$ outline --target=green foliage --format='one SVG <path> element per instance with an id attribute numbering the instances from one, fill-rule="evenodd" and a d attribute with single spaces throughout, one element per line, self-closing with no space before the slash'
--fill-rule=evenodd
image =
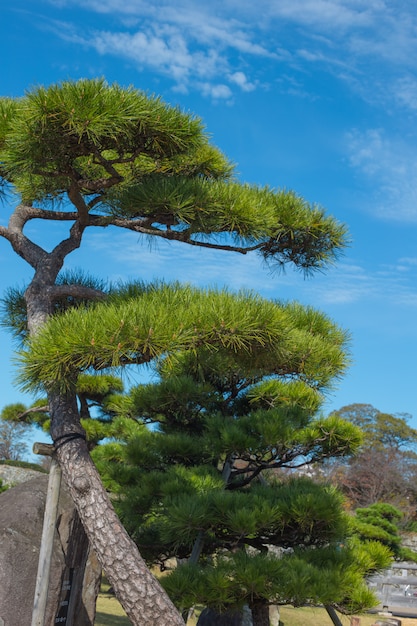
<path id="1" fill-rule="evenodd" d="M 402 547 L 402 541 L 399 529 L 403 514 L 399 509 L 388 503 L 376 503 L 368 507 L 356 509 L 355 515 L 351 521 L 352 531 L 364 542 L 374 541 L 387 547 L 391 552 L 395 558 L 399 558 L 407 560 L 417 561 L 417 554 L 410 550 Z"/>
<path id="2" fill-rule="evenodd" d="M 126 227 L 134 220 L 139 232 L 195 244 L 244 251 L 257 251 L 267 261 L 281 267 L 289 263 L 306 272 L 320 269 L 331 263 L 346 243 L 346 229 L 319 207 L 311 205 L 291 191 L 276 190 L 242 184 L 231 177 L 233 167 L 220 151 L 210 144 L 200 120 L 137 90 L 108 84 L 103 80 L 83 80 L 36 88 L 19 100 L 0 99 L 3 116 L 0 131 L 1 179 L 12 184 L 24 203 L 41 202 L 48 208 L 50 201 L 64 201 L 68 197 L 87 223 L 87 215 L 94 207 L 97 211 L 89 225 L 115 225 Z M 229 239 L 214 239 L 217 233 L 228 233 Z M 212 243 L 205 243 L 210 234 Z"/>
<path id="3" fill-rule="evenodd" d="M 309 206 L 303 199 L 292 192 L 277 192 L 271 189 L 245 185 L 232 181 L 204 180 L 182 176 L 167 176 L 163 173 L 151 175 L 141 179 L 140 183 L 112 190 L 106 198 L 111 216 L 143 216 L 163 220 L 168 215 L 174 224 L 186 224 L 190 234 L 197 233 L 209 234 L 226 232 L 233 234 L 238 244 L 242 237 L 266 242 L 259 248 L 266 259 L 275 257 L 274 245 L 269 239 L 272 233 L 282 254 L 281 263 L 291 261 L 298 267 L 306 269 L 320 266 L 334 247 L 342 232 L 332 218 L 327 217 L 321 208 Z M 286 240 L 287 244 L 283 253 L 283 245 Z"/>
<path id="4" fill-rule="evenodd" d="M 5 172 L 26 202 L 60 195 L 71 186 L 72 169 L 76 166 L 84 179 L 108 177 L 108 169 L 102 155 L 106 154 L 114 166 L 121 165 L 130 157 L 132 162 L 140 147 L 140 154 L 153 159 L 172 156 L 205 143 L 200 120 L 167 106 L 159 98 L 151 97 L 132 88 L 124 89 L 115 84 L 108 86 L 104 80 L 83 80 L 36 88 L 11 106 L 8 100 L 2 106 L 7 109 L 6 122 L 0 130 L 0 142 Z M 121 167 L 120 175 L 127 168 Z M 87 188 L 86 193 L 92 192 Z"/>
<path id="5" fill-rule="evenodd" d="M 102 440 L 119 435 L 121 417 L 117 417 L 117 412 L 120 408 L 118 400 L 122 398 L 123 384 L 120 378 L 109 374 L 93 375 L 83 374 L 78 377 L 76 392 L 80 409 L 81 424 L 86 432 L 87 440 L 91 449 Z M 0 413 L 0 418 L 6 422 L 10 422 L 20 432 L 25 433 L 27 426 L 32 425 L 42 428 L 47 433 L 50 429 L 50 418 L 48 402 L 47 398 L 37 398 L 28 409 L 23 403 L 7 404 Z M 128 433 L 128 429 L 124 427 L 123 432 Z"/>
<path id="6" fill-rule="evenodd" d="M 273 486 L 252 485 L 250 490 L 235 491 L 225 490 L 223 485 L 207 492 L 188 492 L 183 491 L 171 496 L 165 504 L 164 516 L 166 521 L 162 531 L 165 542 L 174 545 L 192 545 L 199 531 L 203 530 L 216 539 L 216 544 L 229 549 L 248 543 L 262 549 L 268 544 L 277 544 L 283 547 L 291 547 L 295 545 L 318 545 L 343 535 L 346 528 L 346 520 L 341 511 L 339 495 L 331 489 L 327 490 L 307 480 L 299 479 L 280 485 Z"/>
<path id="7" fill-rule="evenodd" d="M 80 395 L 88 395 L 89 400 L 94 400 L 100 403 L 107 395 L 123 392 L 123 384 L 120 378 L 116 376 L 107 374 L 98 376 L 84 375 L 78 377 L 77 384 L 77 393 Z"/>
<path id="8" fill-rule="evenodd" d="M 347 366 L 347 335 L 323 314 L 295 303 L 270 303 L 254 295 L 158 284 L 108 289 L 82 277 L 56 278 L 67 255 L 80 246 L 86 227 L 118 226 L 143 235 L 218 249 L 243 252 L 257 251 L 265 261 L 280 268 L 289 263 L 306 273 L 327 267 L 346 243 L 346 228 L 293 192 L 242 184 L 232 177 L 232 164 L 210 143 L 198 119 L 136 90 L 107 84 L 104 80 L 83 80 L 33 89 L 19 100 L 0 100 L 0 177 L 21 198 L 16 228 L 35 218 L 72 221 L 69 236 L 48 253 L 24 237 L 13 247 L 36 271 L 27 291 L 28 309 L 20 291 L 10 292 L 4 304 L 7 322 L 24 345 L 19 356 L 23 389 L 77 394 L 90 449 L 106 436 L 110 443 L 92 452 L 109 485 L 119 493 L 119 507 L 135 539 L 150 559 L 163 564 L 171 553 L 188 557 L 196 537 L 202 537 L 203 573 L 194 577 L 200 594 L 216 589 L 216 606 L 284 596 L 295 604 L 302 602 L 309 588 L 309 600 L 330 597 L 329 583 L 347 589 L 341 578 L 320 572 L 300 554 L 292 554 L 292 574 L 284 576 L 284 561 L 263 554 L 267 545 L 317 551 L 340 539 L 347 530 L 338 493 L 303 479 L 264 484 L 263 470 L 290 469 L 332 456 L 351 454 L 360 444 L 358 429 L 335 418 L 323 419 L 318 414 L 323 394 Z M 87 378 L 114 367 L 158 363 L 162 381 L 156 388 L 143 388 L 123 398 L 118 380 Z M 51 320 L 28 337 L 25 314 L 46 303 L 38 301 L 39 290 L 50 295 Z M 92 304 L 89 300 L 106 296 L 106 302 Z M 156 431 L 149 433 L 145 426 L 152 421 Z"/>
<path id="9" fill-rule="evenodd" d="M 8 488 L 8 486 L 3 484 L 3 482 L 1 478 L 0 481 L 0 493 L 1 493 L 7 490 Z"/>
<path id="10" fill-rule="evenodd" d="M 126 299 L 122 302 L 97 303 L 86 308 L 70 309 L 61 315 L 55 316 L 31 339 L 26 350 L 20 353 L 21 371 L 20 380 L 23 388 L 30 389 L 41 387 L 68 389 L 74 379 L 75 372 L 148 362 L 161 356 L 187 350 L 193 352 L 202 348 L 235 352 L 243 351 L 254 355 L 266 349 L 277 361 L 277 367 L 285 374 L 285 369 L 295 370 L 304 381 L 314 378 L 319 388 L 327 384 L 334 373 L 340 374 L 346 365 L 346 357 L 343 351 L 347 336 L 325 316 L 314 311 L 305 310 L 299 305 L 269 302 L 253 294 L 246 293 L 232 294 L 226 291 L 203 290 L 175 285 L 159 285 L 144 292 L 141 298 Z"/>
<path id="11" fill-rule="evenodd" d="M 4 406 L 0 413 L 0 419 L 11 422 L 18 422 L 21 414 L 27 409 L 23 403 L 14 403 Z"/>
<path id="12" fill-rule="evenodd" d="M 183 564 L 161 579 L 162 584 L 179 608 L 186 609 L 199 603 L 210 606 L 220 612 L 248 603 L 252 605 L 258 602 L 282 604 L 291 604 L 295 606 L 336 603 L 345 607 L 346 611 L 353 613 L 365 607 L 372 608 L 377 602 L 373 593 L 367 588 L 363 577 L 367 570 L 356 567 L 354 552 L 350 550 L 341 551 L 333 547 L 328 547 L 310 551 L 308 556 L 299 553 L 285 554 L 279 558 L 269 554 L 250 555 L 242 551 L 226 556 L 219 555 L 214 563 L 206 565 Z"/>
<path id="13" fill-rule="evenodd" d="M 175 361 L 161 361 L 158 368 L 160 381 L 131 389 L 129 412 L 137 417 L 136 428 L 118 435 L 127 445 L 105 445 L 94 452 L 104 479 L 119 495 L 117 507 L 124 524 L 148 561 L 164 567 L 169 557 L 187 559 L 200 541 L 201 559 L 199 566 L 191 563 L 178 568 L 163 581 L 181 609 L 198 603 L 222 610 L 249 602 L 277 602 L 347 601 L 354 603 L 352 587 L 364 586 L 363 576 L 376 562 L 369 560 L 352 573 L 354 558 L 350 557 L 349 574 L 329 569 L 329 562 L 322 566 L 309 562 L 306 555 L 340 543 L 347 533 L 348 523 L 341 496 L 336 490 L 296 476 L 284 481 L 269 477 L 268 482 L 255 480 L 263 470 L 311 463 L 332 455 L 349 454 L 361 444 L 361 435 L 357 427 L 336 417 L 324 418 L 313 414 L 320 398 L 321 374 L 316 362 L 317 385 L 312 370 L 308 382 L 302 375 L 297 379 L 297 357 L 292 359 L 287 351 L 265 349 L 248 356 L 246 352 L 212 352 L 204 348 L 179 354 Z M 304 314 L 296 329 L 293 314 L 290 319 L 297 338 L 291 346 L 301 343 L 301 327 L 307 326 L 320 337 L 324 356 L 327 325 L 316 315 Z M 290 550 L 292 560 L 283 562 L 269 552 L 271 547 Z M 362 589 L 363 606 L 373 605 L 376 600 Z M 287 380 L 284 362 L 293 369 L 291 379 Z M 310 347 L 315 342 L 307 337 L 306 342 Z M 150 422 L 153 426 L 152 432 L 145 428 Z"/>

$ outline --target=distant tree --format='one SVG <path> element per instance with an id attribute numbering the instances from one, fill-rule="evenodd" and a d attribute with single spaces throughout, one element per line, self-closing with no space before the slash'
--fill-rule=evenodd
<path id="1" fill-rule="evenodd" d="M 417 494 L 417 487 L 415 481 L 417 470 L 417 460 L 414 455 L 406 452 L 384 449 L 377 447 L 360 452 L 356 457 L 346 464 L 336 463 L 331 472 L 332 479 L 343 491 L 351 503 L 352 508 L 366 507 L 378 502 L 390 502 L 404 510 L 408 508 L 413 508 Z"/>
<path id="2" fill-rule="evenodd" d="M 402 516 L 401 512 L 390 504 L 384 503 L 377 503 L 365 508 L 358 508 L 355 512 L 353 528 L 360 538 L 364 540 L 371 539 L 375 539 L 388 546 L 397 557 L 399 553 L 400 539 L 398 535 L 398 523 Z"/>
<path id="3" fill-rule="evenodd" d="M 411 415 L 403 413 L 399 414 L 394 414 L 383 413 L 371 405 L 367 404 L 352 404 L 344 407 L 332 413 L 351 422 L 360 427 L 363 431 L 365 436 L 364 447 L 382 447 L 392 449 L 414 449 L 417 445 L 417 430 L 409 426 L 407 422 L 411 419 Z"/>
<path id="4" fill-rule="evenodd" d="M 400 533 L 400 525 L 403 514 L 399 509 L 389 504 L 380 502 L 365 508 L 360 508 L 356 509 L 355 514 L 351 521 L 351 526 L 354 533 L 362 542 L 373 541 L 377 541 L 384 545 L 392 552 L 393 556 L 397 559 L 417 561 L 417 553 L 409 549 L 402 546 L 402 539 Z"/>
<path id="5" fill-rule="evenodd" d="M 28 425 L 17 422 L 11 419 L 25 408 L 22 404 L 13 404 L 3 409 L 0 414 L 0 460 L 23 460 L 28 453 L 27 439 L 28 435 Z"/>
<path id="6" fill-rule="evenodd" d="M 394 415 L 382 413 L 369 404 L 352 404 L 344 407 L 333 414 L 350 421 L 360 427 L 364 434 L 364 444 L 355 457 L 344 463 L 335 462 L 331 466 L 332 479 L 340 486 L 351 502 L 353 508 L 366 507 L 378 502 L 389 502 L 405 510 L 414 503 L 417 496 L 416 478 L 417 474 L 417 456 L 415 452 L 417 441 L 417 431 L 407 423 L 411 416 L 402 414 Z"/>

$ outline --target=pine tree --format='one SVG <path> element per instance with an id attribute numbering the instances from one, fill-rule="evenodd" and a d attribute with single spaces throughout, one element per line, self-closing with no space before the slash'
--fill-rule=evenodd
<path id="1" fill-rule="evenodd" d="M 199 319 L 198 315 L 178 340 L 162 332 L 158 346 L 153 339 L 153 328 L 163 311 L 154 301 L 151 325 L 147 317 L 136 319 L 140 329 L 133 329 L 142 348 L 139 356 L 134 345 L 124 351 L 124 318 L 119 317 L 112 336 L 81 335 L 86 343 L 78 358 L 69 338 L 63 337 L 59 348 L 65 356 L 60 365 L 41 372 L 36 357 L 45 362 L 46 354 L 36 353 L 46 324 L 62 307 L 105 299 L 103 290 L 93 285 L 58 280 L 67 257 L 82 245 L 84 234 L 91 228 L 121 228 L 140 235 L 178 241 L 190 245 L 242 253 L 258 252 L 265 261 L 280 267 L 290 263 L 307 273 L 327 267 L 347 241 L 345 228 L 294 193 L 239 183 L 228 160 L 209 142 L 200 120 L 137 90 L 108 84 L 103 80 L 82 80 L 32 89 L 23 98 L 0 100 L 0 189 L 19 198 L 17 207 L 11 201 L 8 226 L 0 226 L 0 236 L 8 241 L 14 253 L 30 265 L 34 273 L 24 293 L 27 328 L 33 359 L 22 375 L 47 391 L 53 441 L 63 474 L 91 542 L 133 624 L 182 624 L 181 618 L 146 567 L 120 523 L 91 460 L 80 419 L 75 388 L 77 367 L 101 367 L 140 360 L 148 362 L 164 351 L 199 345 L 200 337 L 186 337 Z M 52 221 L 68 225 L 68 235 L 47 250 L 31 239 L 24 228 L 35 219 L 47 230 Z M 205 345 L 224 339 L 225 347 L 253 348 L 268 340 L 266 336 L 252 340 L 234 336 L 231 326 L 225 332 L 220 324 L 211 335 L 207 328 L 203 331 Z M 145 328 L 148 336 L 137 336 Z M 156 290 L 155 298 L 164 297 Z"/>
<path id="2" fill-rule="evenodd" d="M 128 397 L 129 416 L 136 415 L 136 429 L 130 428 L 122 445 L 122 429 L 118 440 L 95 449 L 95 458 L 108 486 L 119 495 L 118 509 L 122 520 L 150 565 L 172 570 L 172 558 L 186 561 L 161 580 L 182 612 L 195 605 L 206 605 L 219 612 L 233 613 L 247 603 L 251 608 L 254 626 L 268 623 L 268 604 L 322 603 L 352 610 L 373 606 L 375 599 L 367 589 L 364 576 L 388 564 L 388 551 L 374 545 L 358 546 L 348 538 L 349 521 L 343 509 L 341 496 L 334 489 L 315 483 L 295 471 L 325 459 L 352 454 L 362 442 L 359 428 L 336 417 L 320 418 L 317 413 L 324 391 L 339 370 L 334 350 L 336 329 L 324 316 L 314 312 L 315 324 L 305 323 L 309 313 L 299 307 L 298 331 L 304 328 L 306 345 L 315 337 L 315 349 L 311 350 L 301 371 L 298 358 L 289 359 L 287 350 L 280 357 L 265 350 L 250 358 L 243 354 L 184 353 L 174 364 L 164 362 L 159 369 L 161 381 L 133 388 Z M 305 343 L 299 335 L 298 348 Z"/>

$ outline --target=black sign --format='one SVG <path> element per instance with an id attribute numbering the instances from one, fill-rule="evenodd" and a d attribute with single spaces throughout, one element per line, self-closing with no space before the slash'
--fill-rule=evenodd
<path id="1" fill-rule="evenodd" d="M 68 610 L 71 592 L 74 570 L 73 568 L 68 568 L 65 573 L 62 586 L 60 606 L 57 614 L 55 618 L 55 624 L 66 624 L 68 615 Z"/>

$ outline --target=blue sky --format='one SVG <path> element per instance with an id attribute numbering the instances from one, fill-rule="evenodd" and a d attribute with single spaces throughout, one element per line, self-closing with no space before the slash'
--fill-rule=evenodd
<path id="1" fill-rule="evenodd" d="M 200 284 L 253 288 L 269 298 L 294 299 L 318 307 L 351 333 L 352 367 L 327 400 L 326 412 L 354 402 L 370 403 L 384 412 L 411 414 L 417 428 L 416 366 L 417 338 L 417 13 L 409 0 L 229 0 L 202 2 L 187 0 L 143 2 L 139 0 L 15 0 L 2 8 L 1 56 L 3 67 L 0 95 L 19 96 L 34 85 L 98 76 L 154 93 L 202 118 L 215 144 L 235 162 L 240 180 L 294 190 L 311 202 L 319 204 L 350 228 L 351 244 L 335 267 L 326 273 L 307 280 L 292 271 L 272 276 L 256 257 L 245 257 L 158 243 L 151 250 L 134 235 L 115 232 L 89 233 L 83 249 L 70 258 L 68 267 L 80 267 L 108 278 L 172 278 Z M 1 288 L 22 283 L 30 277 L 29 269 L 14 256 L 6 241 L 0 241 Z M 13 384 L 10 337 L 1 331 L 2 361 L 0 366 L 2 405 L 22 398 Z M 8 206 L 1 207 L 0 222 L 7 223 Z M 37 223 L 29 228 L 36 237 Z M 52 230 L 46 239 L 54 241 Z"/>

